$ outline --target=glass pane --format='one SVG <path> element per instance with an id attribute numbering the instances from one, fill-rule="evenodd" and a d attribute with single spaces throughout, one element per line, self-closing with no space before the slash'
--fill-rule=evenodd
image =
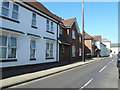
<path id="1" fill-rule="evenodd" d="M 3 36 L 0 36 L 0 46 L 7 46 L 7 37 Z"/>
<path id="2" fill-rule="evenodd" d="M 13 11 L 19 12 L 18 11 L 18 7 L 19 9 L 18 5 L 14 4 L 13 5 Z"/>
<path id="3" fill-rule="evenodd" d="M 50 57 L 53 57 L 53 50 L 50 50 Z"/>
<path id="4" fill-rule="evenodd" d="M 8 58 L 16 58 L 16 48 L 9 48 L 8 51 Z"/>
<path id="5" fill-rule="evenodd" d="M 32 18 L 32 26 L 36 26 L 36 20 L 33 20 Z"/>
<path id="6" fill-rule="evenodd" d="M 0 58 L 6 58 L 6 56 L 7 48 L 0 48 Z"/>
<path id="7" fill-rule="evenodd" d="M 2 15 L 7 16 L 9 15 L 9 10 L 5 8 L 2 8 Z"/>
<path id="8" fill-rule="evenodd" d="M 46 49 L 49 49 L 49 43 L 46 43 Z"/>
<path id="9" fill-rule="evenodd" d="M 32 15 L 33 20 L 34 19 L 36 19 L 36 14 L 34 12 Z"/>
<path id="10" fill-rule="evenodd" d="M 47 25 L 49 25 L 49 20 L 47 20 Z"/>
<path id="11" fill-rule="evenodd" d="M 30 58 L 35 58 L 35 49 L 31 49 L 30 52 Z"/>
<path id="12" fill-rule="evenodd" d="M 12 16 L 12 18 L 17 19 L 18 19 L 18 13 L 17 13 L 13 11 Z"/>
<path id="13" fill-rule="evenodd" d="M 49 50 L 46 50 L 46 57 L 49 57 Z"/>
<path id="14" fill-rule="evenodd" d="M 9 8 L 9 2 L 5 1 L 2 3 L 3 8 L 4 7 Z"/>
<path id="15" fill-rule="evenodd" d="M 51 42 L 50 49 L 53 49 L 53 44 Z"/>
<path id="16" fill-rule="evenodd" d="M 12 37 L 11 38 L 11 46 L 17 46 L 17 39 Z"/>
<path id="17" fill-rule="evenodd" d="M 32 40 L 31 43 L 31 48 L 36 48 L 35 41 Z"/>

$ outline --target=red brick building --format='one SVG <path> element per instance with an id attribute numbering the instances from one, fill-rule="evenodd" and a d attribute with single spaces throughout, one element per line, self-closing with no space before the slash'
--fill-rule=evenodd
<path id="1" fill-rule="evenodd" d="M 81 60 L 81 54 L 82 56 L 81 51 L 82 51 L 81 48 L 81 41 L 82 43 L 81 38 L 81 34 L 79 32 L 79 28 L 77 23 L 76 18 L 71 18 L 73 19 L 62 20 L 62 28 L 60 29 L 59 44 L 60 42 L 59 47 L 60 47 L 59 50 L 59 57 L 60 61 L 74 61 L 72 62 L 79 60 Z"/>

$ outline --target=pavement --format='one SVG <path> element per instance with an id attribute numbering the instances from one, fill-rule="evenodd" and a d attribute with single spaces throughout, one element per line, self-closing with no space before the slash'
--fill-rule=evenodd
<path id="1" fill-rule="evenodd" d="M 30 82 L 30 81 L 39 79 L 43 78 L 47 76 L 54 75 L 54 74 L 69 70 L 75 68 L 76 68 L 80 66 L 94 62 L 100 60 L 105 59 L 103 58 L 98 58 L 100 59 L 96 58 L 94 58 L 90 60 L 86 60 L 86 62 L 81 62 L 83 61 L 79 62 L 78 62 L 71 64 L 63 66 L 53 68 L 49 69 L 36 72 L 32 73 L 25 74 L 12 77 L 11 77 L 4 79 L 0 80 L 0 86 L 1 84 L 0 88 L 6 88 L 18 85 L 23 83 Z"/>

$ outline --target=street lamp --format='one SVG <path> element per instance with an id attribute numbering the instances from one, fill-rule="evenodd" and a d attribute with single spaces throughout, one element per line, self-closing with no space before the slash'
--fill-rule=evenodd
<path id="1" fill-rule="evenodd" d="M 84 50 L 85 52 L 84 48 L 85 50 L 84 45 L 84 37 L 85 39 L 84 30 L 84 0 L 82 0 L 82 61 L 86 62 L 85 61 L 85 53 Z"/>

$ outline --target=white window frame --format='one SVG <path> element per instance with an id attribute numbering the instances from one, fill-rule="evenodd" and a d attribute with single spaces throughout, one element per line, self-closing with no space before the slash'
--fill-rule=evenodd
<path id="1" fill-rule="evenodd" d="M 76 31 L 72 30 L 72 38 L 75 39 L 75 32 Z"/>
<path id="2" fill-rule="evenodd" d="M 46 42 L 46 52 L 45 57 L 48 58 L 54 58 L 54 43 L 52 42 Z M 52 55 L 51 57 L 51 52 L 49 51 L 52 51 Z M 53 47 L 51 49 L 51 44 Z M 47 45 L 48 43 L 48 47 L 47 49 Z M 47 55 L 48 53 L 48 57 Z"/>
<path id="3" fill-rule="evenodd" d="M 81 43 L 82 42 L 82 38 L 80 36 L 79 38 L 79 42 Z"/>
<path id="4" fill-rule="evenodd" d="M 49 26 L 50 28 L 49 24 L 50 22 L 47 18 L 46 23 L 46 31 L 49 31 Z"/>
<path id="5" fill-rule="evenodd" d="M 59 34 L 61 34 L 62 36 L 63 30 L 62 32 L 62 27 L 60 25 L 59 30 Z"/>
<path id="6" fill-rule="evenodd" d="M 6 57 L 4 58 L 0 58 L 1 60 L 4 59 L 16 59 L 17 57 L 17 47 L 18 43 L 17 42 L 18 42 L 17 37 L 11 36 L 12 35 L 5 36 L 7 35 L 3 35 L 0 37 L 6 37 L 7 39 L 6 46 L 0 46 L 0 48 L 6 48 L 7 49 L 6 52 Z M 9 58 L 9 49 L 14 49 L 12 48 L 16 49 L 15 58 Z M 16 38 L 16 42 L 16 46 L 11 46 L 11 38 Z"/>
<path id="7" fill-rule="evenodd" d="M 36 27 L 37 26 L 37 22 L 36 17 L 37 19 L 37 14 L 33 13 L 32 12 L 32 26 L 35 26 Z M 33 15 L 35 15 L 35 19 L 33 16 Z M 33 23 L 35 20 L 35 25 Z"/>
<path id="8" fill-rule="evenodd" d="M 82 51 L 80 47 L 79 50 L 79 56 L 82 56 Z"/>
<path id="9" fill-rule="evenodd" d="M 75 55 L 76 53 L 76 47 L 74 46 L 72 46 L 72 57 L 73 57 L 77 56 Z"/>
<path id="10" fill-rule="evenodd" d="M 13 3 L 12 15 L 12 19 L 18 20 L 19 18 L 19 6 L 18 5 Z M 18 11 L 16 11 L 14 10 L 14 6 L 15 4 L 18 8 Z M 14 18 L 13 15 L 15 12 L 17 14 L 17 18 Z"/>
<path id="11" fill-rule="evenodd" d="M 9 17 L 9 13 L 10 11 L 9 7 L 10 7 L 10 3 L 9 1 L 3 1 L 2 3 L 2 7 L 1 14 L 2 16 Z M 2 14 L 3 12 L 3 8 L 7 10 L 8 10 L 8 15 L 7 16 Z M 9 5 L 8 7 L 4 7 L 3 4 L 4 2 L 8 2 L 9 4 L 7 5 Z"/>
<path id="12" fill-rule="evenodd" d="M 54 28 L 54 24 L 55 23 L 51 22 L 51 32 L 53 32 Z"/>
<path id="13" fill-rule="evenodd" d="M 30 44 L 30 59 L 35 59 L 36 58 L 36 40 L 31 39 Z M 31 57 L 31 53 L 31 50 L 35 50 L 34 53 L 34 55 L 32 55 L 33 56 L 35 57 Z M 32 47 L 32 43 L 34 40 L 35 46 L 35 47 Z"/>

